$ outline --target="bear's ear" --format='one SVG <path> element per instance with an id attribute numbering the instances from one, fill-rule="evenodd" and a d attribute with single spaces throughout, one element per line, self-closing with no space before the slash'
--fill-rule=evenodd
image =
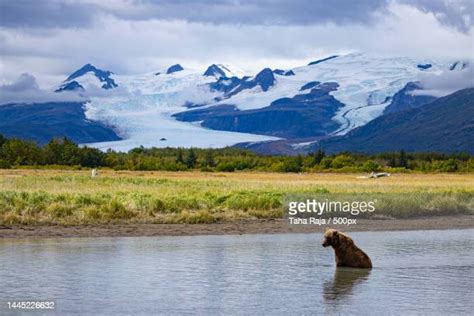
<path id="1" fill-rule="evenodd" d="M 337 236 L 338 235 L 338 231 L 335 230 L 333 233 L 333 236 Z"/>

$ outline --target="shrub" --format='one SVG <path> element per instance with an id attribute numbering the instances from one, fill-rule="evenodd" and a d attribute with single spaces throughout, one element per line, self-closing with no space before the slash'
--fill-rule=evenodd
<path id="1" fill-rule="evenodd" d="M 109 202 L 109 203 L 101 207 L 102 218 L 106 220 L 121 220 L 130 219 L 135 216 L 135 213 L 129 210 L 119 201 L 115 199 L 114 199 Z"/>
<path id="2" fill-rule="evenodd" d="M 346 155 L 338 155 L 333 159 L 331 163 L 331 167 L 335 169 L 339 169 L 347 166 L 351 166 L 353 164 L 353 160 L 350 156 Z"/>
<path id="3" fill-rule="evenodd" d="M 374 172 L 379 171 L 382 169 L 380 165 L 376 162 L 372 160 L 365 161 L 361 168 L 362 171 L 369 172 Z"/>

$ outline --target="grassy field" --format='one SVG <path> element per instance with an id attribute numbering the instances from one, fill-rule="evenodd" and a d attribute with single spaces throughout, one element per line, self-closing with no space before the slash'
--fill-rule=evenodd
<path id="1" fill-rule="evenodd" d="M 90 171 L 56 170 L 12 170 L 0 170 L 0 225 L 33 224 L 61 224 L 65 225 L 111 223 L 205 223 L 220 222 L 238 219 L 279 218 L 283 217 L 282 202 L 286 194 L 316 194 L 335 199 L 350 196 L 360 200 L 377 198 L 378 202 L 376 211 L 370 215 L 377 218 L 408 218 L 424 216 L 474 214 L 474 174 L 397 174 L 387 178 L 371 179 L 360 179 L 358 174 L 308 174 L 250 173 L 156 172 L 101 171 L 98 178 L 90 178 Z"/>

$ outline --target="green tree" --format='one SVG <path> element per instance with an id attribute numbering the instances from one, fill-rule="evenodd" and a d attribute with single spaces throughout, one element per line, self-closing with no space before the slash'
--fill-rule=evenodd
<path id="1" fill-rule="evenodd" d="M 190 169 L 194 168 L 196 164 L 197 160 L 197 157 L 195 153 L 193 148 L 190 148 L 186 161 L 186 166 Z"/>
<path id="2" fill-rule="evenodd" d="M 324 157 L 326 157 L 326 155 L 323 149 L 318 149 L 313 155 L 313 166 L 315 165 L 319 165 Z"/>
<path id="3" fill-rule="evenodd" d="M 99 150 L 94 148 L 84 147 L 80 149 L 80 164 L 81 166 L 90 167 L 97 167 L 102 166 L 105 164 L 104 160 L 105 154 Z"/>
<path id="4" fill-rule="evenodd" d="M 227 172 L 233 172 L 235 171 L 235 167 L 233 163 L 227 162 L 222 162 L 218 164 L 216 168 L 218 170 L 216 171 Z"/>
<path id="5" fill-rule="evenodd" d="M 81 163 L 80 154 L 80 150 L 78 146 L 73 142 L 65 137 L 61 139 L 54 139 L 49 142 L 43 149 L 45 158 L 47 164 L 70 165 L 78 165 Z"/>
<path id="6" fill-rule="evenodd" d="M 215 163 L 214 156 L 212 150 L 207 150 L 206 153 L 204 161 L 204 165 L 207 167 L 211 167 L 209 168 L 215 167 L 216 164 Z"/>
<path id="7" fill-rule="evenodd" d="M 25 141 L 17 139 L 10 139 L 4 143 L 1 148 L 1 154 L 0 158 L 4 161 L 3 165 L 35 165 L 42 164 L 43 160 L 43 156 L 40 148 L 33 142 L 29 141 Z"/>
<path id="8" fill-rule="evenodd" d="M 0 135 L 0 147 L 7 141 L 7 137 L 6 139 L 1 133 Z"/>
<path id="9" fill-rule="evenodd" d="M 296 172 L 301 172 L 302 168 L 303 159 L 302 159 L 301 155 L 299 155 L 295 158 L 293 158 L 293 157 L 285 159 L 283 163 L 282 170 L 284 172 L 293 172 L 298 173 Z"/>
<path id="10" fill-rule="evenodd" d="M 333 159 L 330 157 L 325 157 L 321 160 L 320 165 L 323 169 L 327 169 L 331 168 L 332 163 Z"/>
<path id="11" fill-rule="evenodd" d="M 467 172 L 468 171 L 474 171 L 474 159 L 472 158 L 470 158 L 466 163 Z"/>
<path id="12" fill-rule="evenodd" d="M 390 167 L 397 167 L 397 165 L 396 154 L 390 154 L 389 158 L 388 159 L 387 165 Z"/>
<path id="13" fill-rule="evenodd" d="M 407 168 L 408 168 L 408 160 L 405 151 L 402 149 L 399 154 L 399 160 L 398 167 Z"/>
<path id="14" fill-rule="evenodd" d="M 296 156 L 295 160 L 295 164 L 299 170 L 300 171 L 302 170 L 303 164 L 303 158 L 301 154 L 300 154 Z"/>
<path id="15" fill-rule="evenodd" d="M 178 148 L 176 160 L 176 163 L 179 163 L 184 164 L 183 152 L 181 148 Z"/>
<path id="16" fill-rule="evenodd" d="M 451 158 L 447 160 L 442 162 L 441 167 L 441 171 L 446 172 L 454 172 L 458 170 L 459 169 L 459 165 L 458 160 L 454 159 L 455 158 Z"/>

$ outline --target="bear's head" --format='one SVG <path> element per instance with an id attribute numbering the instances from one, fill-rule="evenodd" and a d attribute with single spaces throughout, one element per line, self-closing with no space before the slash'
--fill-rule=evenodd
<path id="1" fill-rule="evenodd" d="M 322 244 L 323 247 L 334 246 L 338 245 L 339 241 L 339 233 L 337 230 L 331 229 L 327 229 L 324 235 L 324 238 Z"/>

